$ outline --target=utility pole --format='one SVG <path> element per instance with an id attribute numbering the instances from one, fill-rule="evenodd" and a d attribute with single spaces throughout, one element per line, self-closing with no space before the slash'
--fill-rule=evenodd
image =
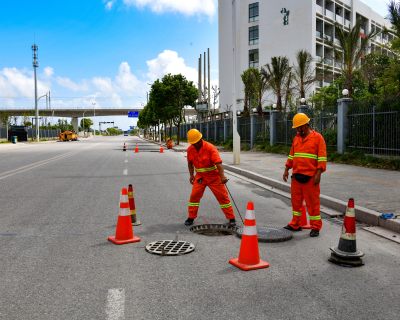
<path id="1" fill-rule="evenodd" d="M 233 129 L 233 164 L 240 164 L 240 136 L 237 130 L 237 114 L 236 109 L 237 105 L 236 98 L 236 18 L 237 14 L 236 9 L 236 1 L 232 0 L 232 49 L 233 47 L 232 54 L 232 58 L 233 64 L 232 68 L 233 74 L 232 78 L 233 84 L 232 101 Z"/>
<path id="2" fill-rule="evenodd" d="M 38 63 L 37 56 L 38 46 L 35 44 L 32 45 L 33 57 L 34 79 L 34 85 L 35 105 L 35 121 L 36 121 L 35 125 L 36 137 L 36 141 L 39 142 L 39 114 L 38 110 L 37 91 L 37 82 L 36 69 L 37 69 L 39 65 Z"/>
<path id="3" fill-rule="evenodd" d="M 211 109 L 211 103 L 210 86 L 210 50 L 208 47 L 207 51 L 208 55 L 208 108 Z M 214 108 L 213 114 L 215 113 L 215 109 Z"/>

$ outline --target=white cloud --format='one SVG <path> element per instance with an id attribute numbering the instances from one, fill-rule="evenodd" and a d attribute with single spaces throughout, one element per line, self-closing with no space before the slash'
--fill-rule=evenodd
<path id="1" fill-rule="evenodd" d="M 34 97 L 34 81 L 32 72 L 24 70 L 20 70 L 16 68 L 3 68 L 0 72 L 0 90 L 2 97 L 13 98 L 19 97 L 32 98 Z M 37 86 L 38 94 L 40 94 L 48 91 L 49 87 L 39 80 L 37 80 Z"/>
<path id="2" fill-rule="evenodd" d="M 112 94 L 114 90 L 112 82 L 110 78 L 106 77 L 94 77 L 92 80 L 92 82 L 95 88 L 105 94 Z"/>
<path id="3" fill-rule="evenodd" d="M 76 92 L 79 91 L 87 91 L 88 89 L 88 87 L 85 80 L 81 82 L 83 83 L 79 84 L 66 77 L 57 77 L 57 79 L 56 80 L 59 85 L 63 87 Z"/>
<path id="4" fill-rule="evenodd" d="M 197 15 L 206 15 L 211 17 L 215 15 L 216 9 L 216 0 L 123 0 L 124 4 L 128 6 L 135 6 L 139 8 L 143 8 L 148 7 L 154 12 L 158 13 L 171 12 L 177 12 L 188 16 Z"/>
<path id="5" fill-rule="evenodd" d="M 177 74 L 182 73 L 189 81 L 197 82 L 197 70 L 194 68 L 186 66 L 184 59 L 181 57 L 179 57 L 177 52 L 170 50 L 165 50 L 157 56 L 157 58 L 150 60 L 146 62 L 148 66 L 149 70 L 147 75 L 150 81 L 154 81 L 159 78 L 161 78 L 165 75 L 169 73 L 173 74 Z"/>
<path id="6" fill-rule="evenodd" d="M 54 69 L 51 67 L 45 67 L 44 70 L 44 75 L 47 77 L 49 77 L 53 76 L 54 72 Z"/>
<path id="7" fill-rule="evenodd" d="M 111 0 L 109 1 L 105 1 L 105 7 L 107 10 L 111 10 L 115 2 L 115 0 Z"/>
<path id="8" fill-rule="evenodd" d="M 127 94 L 133 93 L 140 85 L 140 82 L 134 74 L 132 74 L 131 69 L 128 63 L 126 62 L 122 62 L 119 67 L 119 69 L 118 73 L 116 77 L 116 84 L 120 87 L 118 88 Z"/>

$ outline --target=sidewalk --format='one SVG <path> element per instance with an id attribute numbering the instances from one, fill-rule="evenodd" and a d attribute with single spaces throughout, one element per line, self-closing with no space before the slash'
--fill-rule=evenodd
<path id="1" fill-rule="evenodd" d="M 360 167 L 350 165 L 330 163 L 328 161 L 327 171 L 322 175 L 321 184 L 321 203 L 336 210 L 341 210 L 347 201 L 351 197 L 355 199 L 356 205 L 360 207 L 357 211 L 362 214 L 356 217 L 361 221 L 373 225 L 378 225 L 395 231 L 400 232 L 400 219 L 385 220 L 378 218 L 379 214 L 383 212 L 392 212 L 396 214 L 400 214 L 400 172 L 385 170 Z M 283 155 L 246 151 L 240 153 L 240 165 L 233 165 L 233 153 L 221 151 L 220 154 L 226 169 L 237 173 L 287 192 L 290 192 L 290 182 L 284 183 L 282 179 L 284 168 L 287 157 Z M 187 143 L 181 143 L 181 145 L 173 147 L 177 151 L 184 151 L 187 147 Z"/>

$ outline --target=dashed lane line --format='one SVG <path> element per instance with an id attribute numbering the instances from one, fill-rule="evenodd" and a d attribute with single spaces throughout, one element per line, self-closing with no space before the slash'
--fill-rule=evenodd
<path id="1" fill-rule="evenodd" d="M 84 149 L 82 149 L 78 151 L 74 151 L 64 154 L 59 155 L 51 158 L 42 160 L 31 164 L 27 165 L 11 170 L 0 173 L 0 180 L 2 180 L 11 176 L 39 167 L 58 160 L 73 156 L 84 150 L 86 150 L 94 147 L 98 145 L 99 144 L 96 144 Z"/>
<path id="2" fill-rule="evenodd" d="M 125 318 L 124 314 L 125 294 L 125 290 L 121 288 L 116 288 L 114 289 L 109 289 L 108 291 L 106 308 L 107 320 L 121 320 Z"/>

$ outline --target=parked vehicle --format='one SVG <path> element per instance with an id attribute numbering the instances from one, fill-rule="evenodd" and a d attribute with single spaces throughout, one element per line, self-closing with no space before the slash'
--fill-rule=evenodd
<path id="1" fill-rule="evenodd" d="M 59 135 L 59 140 L 62 141 L 77 141 L 78 139 L 78 135 L 73 131 L 67 131 L 69 130 L 62 132 Z"/>

